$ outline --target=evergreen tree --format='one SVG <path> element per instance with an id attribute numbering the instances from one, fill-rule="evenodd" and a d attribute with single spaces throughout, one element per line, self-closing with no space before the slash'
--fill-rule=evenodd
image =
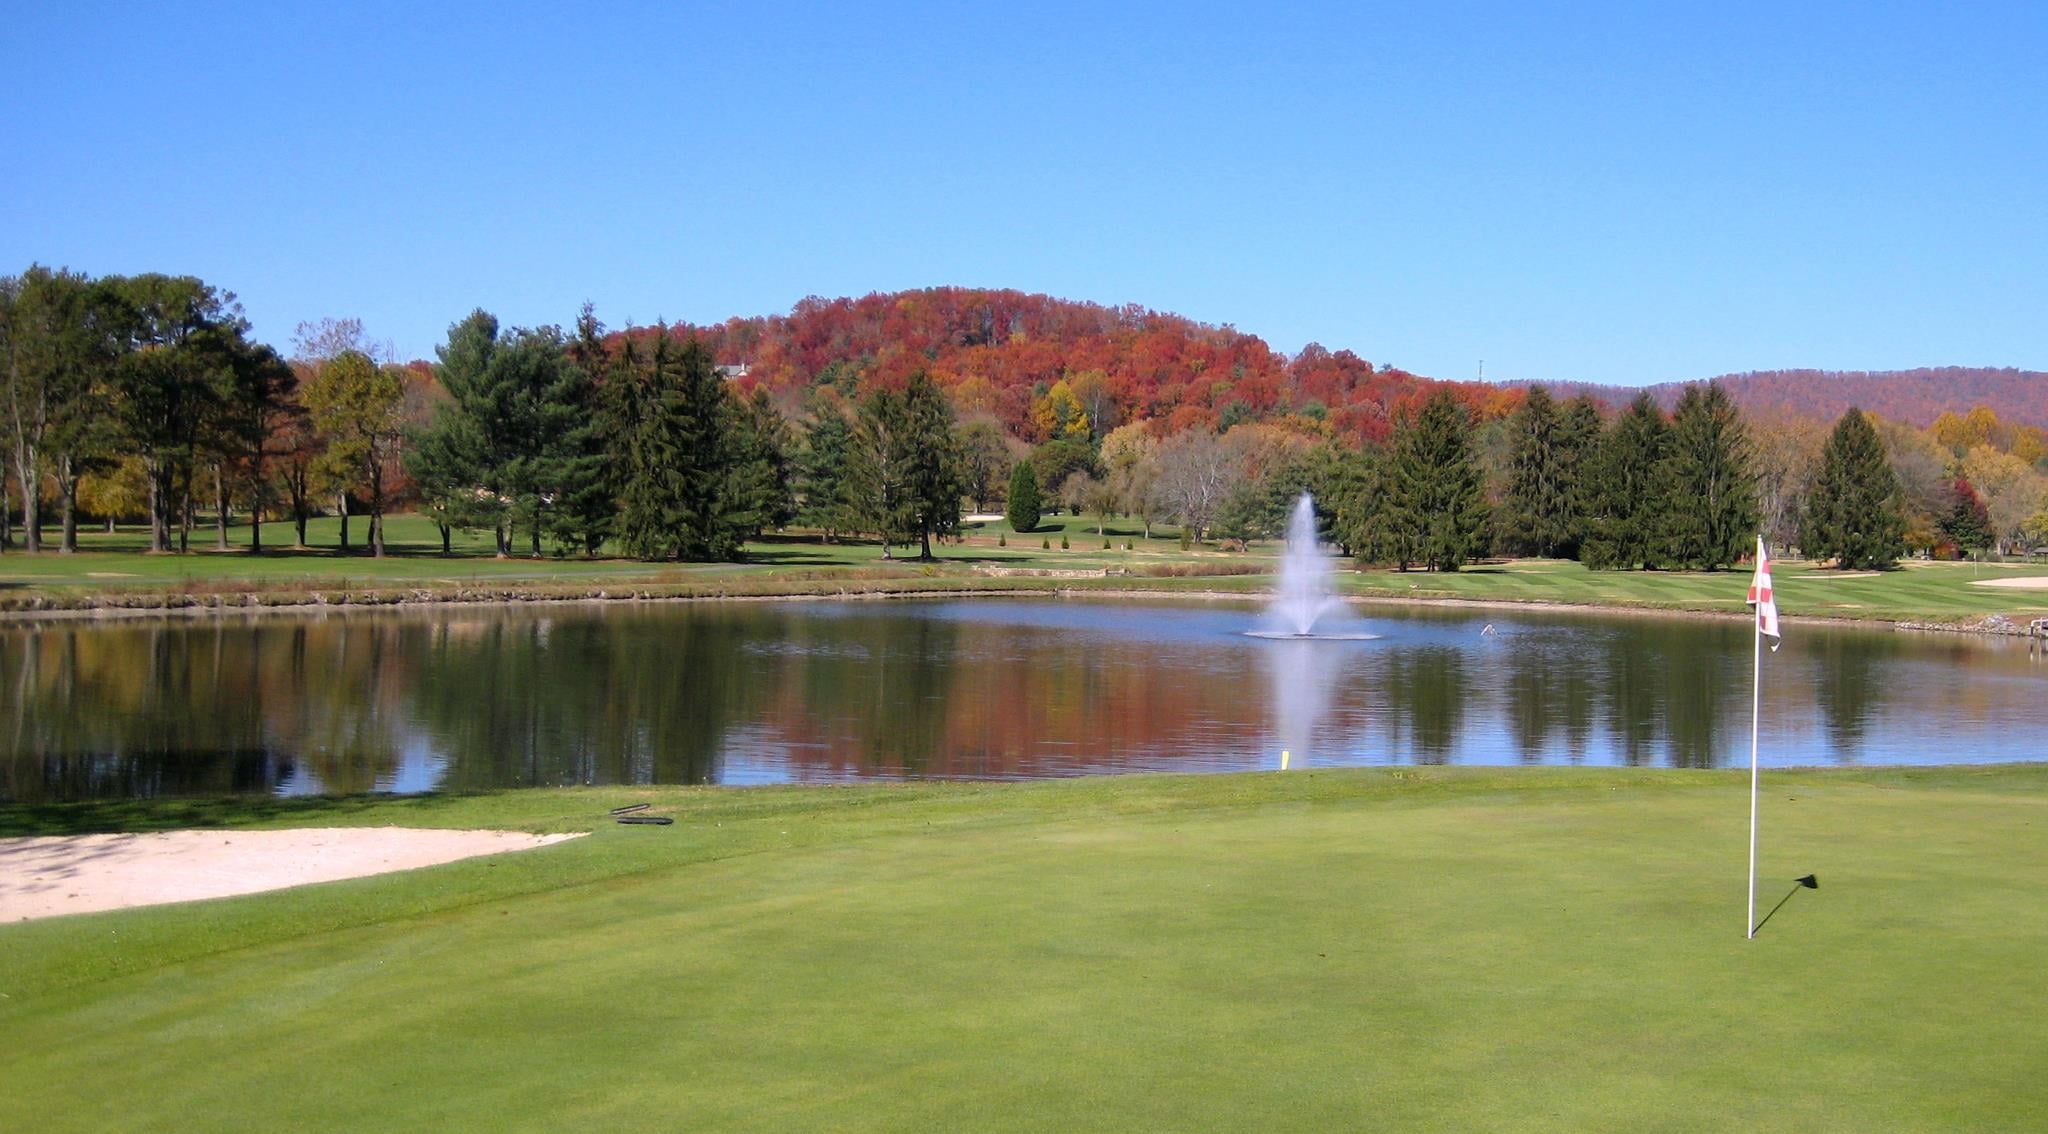
<path id="1" fill-rule="evenodd" d="M 902 433 L 906 531 L 916 533 L 921 545 L 920 560 L 932 560 L 931 537 L 958 532 L 965 486 L 951 405 L 926 373 L 912 374 L 903 396 L 906 430 Z"/>
<path id="2" fill-rule="evenodd" d="M 496 318 L 479 309 L 450 328 L 448 341 L 436 350 L 441 362 L 436 372 L 450 399 L 420 438 L 419 469 L 451 494 L 443 497 L 462 526 L 492 529 L 498 557 L 509 556 L 515 524 L 527 526 L 536 554 L 545 518 L 544 494 L 551 489 L 549 447 L 558 441 L 563 415 L 550 410 L 567 364 L 558 329 L 516 330 L 502 335 Z"/>
<path id="3" fill-rule="evenodd" d="M 599 374 L 607 367 L 607 358 L 598 340 L 602 332 L 587 305 L 579 322 L 578 334 L 541 401 L 542 443 L 534 478 L 540 489 L 532 495 L 535 502 L 534 531 L 545 535 L 557 548 L 595 555 L 611 533 L 617 510 L 616 479 L 605 441 Z"/>
<path id="4" fill-rule="evenodd" d="M 736 406 L 737 446 L 733 498 L 737 519 L 750 537 L 786 526 L 796 514 L 789 428 L 764 388 L 757 387 L 749 400 Z"/>
<path id="5" fill-rule="evenodd" d="M 1663 502 L 1657 494 L 1659 473 L 1670 444 L 1670 427 L 1649 394 L 1641 392 L 1601 438 L 1591 461 L 1592 477 L 1586 496 L 1590 503 L 1580 557 L 1591 568 L 1632 570 L 1659 566 L 1661 548 L 1658 536 Z"/>
<path id="6" fill-rule="evenodd" d="M 1822 450 L 1812 492 L 1801 523 L 1802 550 L 1814 559 L 1834 558 L 1841 569 L 1880 569 L 1892 567 L 1904 550 L 1901 488 L 1876 430 L 1860 409 L 1852 407 L 1840 418 Z"/>
<path id="7" fill-rule="evenodd" d="M 741 550 L 745 520 L 732 497 L 734 470 L 739 462 L 735 408 L 708 347 L 693 336 L 677 351 L 669 382 L 656 399 L 653 428 L 669 464 L 669 505 L 677 557 L 687 560 L 718 560 L 735 558 Z"/>
<path id="8" fill-rule="evenodd" d="M 736 496 L 740 453 L 738 411 L 703 342 L 693 337 L 676 346 L 666 329 L 657 327 L 644 364 L 629 343 L 605 388 L 602 434 L 616 474 L 621 504 L 615 527 L 626 554 L 649 560 L 680 559 L 702 561 L 736 558 L 741 552 L 751 516 Z"/>
<path id="9" fill-rule="evenodd" d="M 667 497 L 666 475 L 656 448 L 660 440 L 654 432 L 655 403 L 669 383 L 673 367 L 668 336 L 664 333 L 655 335 L 644 364 L 630 335 L 620 344 L 605 384 L 601 428 L 619 496 L 619 511 L 614 523 L 614 533 L 626 555 L 645 560 L 670 559 L 674 551 Z"/>
<path id="10" fill-rule="evenodd" d="M 1392 453 L 1385 471 L 1386 533 L 1392 558 L 1403 571 L 1413 563 L 1433 571 L 1454 571 L 1480 549 L 1488 511 L 1481 490 L 1481 475 L 1472 454 L 1470 418 L 1447 389 L 1439 388 L 1425 403 L 1419 414 L 1395 434 Z"/>
<path id="11" fill-rule="evenodd" d="M 1736 408 L 1717 384 L 1688 386 L 1673 416 L 1669 452 L 1659 469 L 1665 550 L 1673 564 L 1690 569 L 1716 570 L 1734 564 L 1754 546 L 1760 519 L 1750 443 Z"/>
<path id="12" fill-rule="evenodd" d="M 1376 447 L 1358 451 L 1341 451 L 1336 465 L 1329 475 L 1324 494 L 1319 500 L 1327 499 L 1331 512 L 1331 536 L 1348 555 L 1367 562 L 1379 559 L 1379 535 L 1384 520 L 1383 495 L 1380 486 L 1380 473 L 1384 454 Z"/>
<path id="13" fill-rule="evenodd" d="M 859 521 L 850 495 L 853 436 L 851 426 L 836 407 L 820 405 L 813 408 L 813 417 L 796 464 L 800 499 L 798 518 L 806 525 L 817 528 L 825 541 L 835 541 L 841 533 L 856 530 Z"/>
<path id="14" fill-rule="evenodd" d="M 861 529 L 875 532 L 882 542 L 884 558 L 890 558 L 892 545 L 907 541 L 910 530 L 910 514 L 906 504 L 907 416 L 904 395 L 885 389 L 875 391 L 860 401 L 854 426 L 849 468 L 855 510 Z"/>
<path id="15" fill-rule="evenodd" d="M 1013 470 L 1009 484 L 1006 516 L 1012 530 L 1019 532 L 1033 531 L 1041 519 L 1040 484 L 1030 460 L 1018 461 Z"/>
<path id="16" fill-rule="evenodd" d="M 1597 491 L 1596 474 L 1601 428 L 1599 412 L 1590 396 L 1582 395 L 1566 403 L 1559 424 L 1556 446 L 1560 472 L 1566 487 L 1566 535 L 1555 554 L 1574 559 L 1581 558 Z"/>
<path id="17" fill-rule="evenodd" d="M 1556 404 L 1542 384 L 1530 387 L 1526 400 L 1507 421 L 1508 441 L 1507 479 L 1502 501 L 1504 535 L 1516 553 L 1549 557 L 1560 555 L 1571 544 L 1575 519 L 1571 484 L 1567 478 L 1562 443 L 1563 421 Z"/>

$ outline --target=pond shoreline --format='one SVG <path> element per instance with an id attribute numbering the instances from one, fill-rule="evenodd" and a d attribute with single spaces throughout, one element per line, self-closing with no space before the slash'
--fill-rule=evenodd
<path id="1" fill-rule="evenodd" d="M 38 595 L 0 608 L 0 625 L 239 615 L 302 615 L 412 609 L 637 603 L 832 601 L 1026 597 L 1258 601 L 1266 590 L 1179 589 L 1158 586 L 1156 577 L 1005 573 L 962 578 L 829 580 L 814 579 L 706 584 L 649 584 L 591 587 L 476 587 L 118 594 L 103 593 L 78 597 Z M 1340 597 L 1350 605 L 1513 611 L 1541 611 L 1736 621 L 1748 619 L 1748 612 L 1650 604 L 1346 593 Z M 2027 623 L 1996 614 L 1955 622 L 1786 613 L 1781 620 L 1794 625 L 1836 625 L 1996 637 L 2027 637 Z M 1075 585 L 1095 579 L 1100 585 Z"/>

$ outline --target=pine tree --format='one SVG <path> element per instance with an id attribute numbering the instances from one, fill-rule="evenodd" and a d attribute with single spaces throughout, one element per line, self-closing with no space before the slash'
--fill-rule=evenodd
<path id="1" fill-rule="evenodd" d="M 1670 444 L 1670 428 L 1651 396 L 1642 392 L 1601 438 L 1590 462 L 1592 474 L 1586 496 L 1590 502 L 1581 552 L 1582 560 L 1591 568 L 1632 570 L 1660 565 L 1658 532 L 1662 503 L 1656 492 L 1658 473 Z"/>
<path id="2" fill-rule="evenodd" d="M 1517 553 L 1550 557 L 1558 555 L 1571 543 L 1575 517 L 1561 444 L 1562 418 L 1553 399 L 1541 384 L 1529 388 L 1526 400 L 1508 420 L 1509 448 L 1506 486 L 1502 501 L 1504 525 L 1508 541 Z"/>
<path id="3" fill-rule="evenodd" d="M 1860 409 L 1852 407 L 1839 419 L 1822 451 L 1812 493 L 1801 523 L 1801 548 L 1814 559 L 1834 558 L 1841 569 L 1880 569 L 1893 567 L 1904 550 L 1901 488 L 1875 429 Z"/>
<path id="4" fill-rule="evenodd" d="M 736 558 L 746 531 L 741 509 L 733 498 L 732 472 L 739 462 L 735 407 L 708 347 L 695 337 L 686 340 L 676 357 L 673 383 L 659 407 L 668 414 L 660 426 L 669 452 L 674 456 L 672 483 L 677 555 L 684 560 L 720 560 Z"/>
<path id="5" fill-rule="evenodd" d="M 931 537 L 958 532 L 965 486 L 951 406 L 926 373 L 918 372 L 910 377 L 904 396 L 905 429 L 902 435 L 906 531 L 916 534 L 921 544 L 920 559 L 932 560 Z"/>
<path id="6" fill-rule="evenodd" d="M 676 349 L 665 328 L 658 328 L 646 367 L 634 367 L 636 381 L 615 383 L 620 392 L 607 397 L 607 434 L 622 480 L 618 533 L 628 554 L 645 559 L 718 560 L 738 557 L 746 531 L 744 510 L 734 502 L 734 471 L 739 463 L 735 408 L 704 344 L 693 337 Z"/>
<path id="7" fill-rule="evenodd" d="M 851 427 L 841 412 L 830 405 L 817 405 L 798 460 L 799 518 L 806 525 L 817 528 L 826 542 L 836 540 L 841 533 L 855 530 L 859 523 L 849 491 L 853 484 L 851 473 L 853 436 Z"/>
<path id="8" fill-rule="evenodd" d="M 1018 461 L 1010 478 L 1006 511 L 1007 520 L 1013 530 L 1021 533 L 1034 530 L 1042 516 L 1041 491 L 1036 473 L 1030 461 Z"/>
<path id="9" fill-rule="evenodd" d="M 657 336 L 644 364 L 630 336 L 622 341 L 614 357 L 603 389 L 601 427 L 619 498 L 619 511 L 614 521 L 614 532 L 625 554 L 637 558 L 654 561 L 672 556 L 661 472 L 654 450 L 658 440 L 651 425 L 655 401 L 670 365 L 667 336 Z"/>
<path id="10" fill-rule="evenodd" d="M 1688 386 L 1673 416 L 1669 451 L 1660 468 L 1660 498 L 1664 512 L 1663 535 L 1666 553 L 1673 564 L 1692 569 L 1716 570 L 1733 564 L 1753 547 L 1760 519 L 1750 443 L 1736 408 L 1717 384 Z"/>
<path id="11" fill-rule="evenodd" d="M 775 408 L 765 388 L 756 388 L 751 399 L 737 406 L 737 464 L 735 468 L 733 499 L 742 525 L 749 537 L 786 526 L 796 515 L 789 429 L 780 412 Z"/>
<path id="12" fill-rule="evenodd" d="M 878 534 L 885 558 L 890 557 L 893 544 L 906 541 L 910 529 L 905 490 L 905 436 L 908 426 L 903 395 L 885 388 L 871 393 L 860 402 L 853 430 L 853 444 L 850 451 L 849 477 L 860 528 Z"/>
<path id="13" fill-rule="evenodd" d="M 1395 435 L 1393 449 L 1386 471 L 1387 532 L 1393 559 L 1403 570 L 1416 563 L 1432 571 L 1454 571 L 1480 548 L 1487 517 L 1479 470 L 1472 456 L 1469 417 L 1447 389 L 1439 389 L 1429 398 L 1418 415 Z"/>
<path id="14" fill-rule="evenodd" d="M 610 536 L 617 512 L 616 481 L 600 423 L 600 392 L 592 372 L 573 360 L 560 367 L 556 382 L 546 391 L 541 409 L 545 431 L 535 478 L 543 488 L 535 494 L 535 526 L 560 549 L 573 549 L 593 556 Z"/>
<path id="15" fill-rule="evenodd" d="M 1560 473 L 1565 485 L 1566 507 L 1566 536 L 1555 553 L 1571 559 L 1580 559 L 1597 493 L 1596 474 L 1601 428 L 1599 412 L 1590 396 L 1582 395 L 1567 402 L 1561 416 L 1556 443 Z"/>

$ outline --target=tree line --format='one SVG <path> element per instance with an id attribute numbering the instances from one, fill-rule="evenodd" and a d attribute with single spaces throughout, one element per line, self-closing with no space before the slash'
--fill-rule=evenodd
<path id="1" fill-rule="evenodd" d="M 1128 409 L 1090 372 L 1031 387 L 1026 437 L 927 370 L 825 366 L 803 390 L 778 389 L 718 360 L 716 338 L 691 327 L 605 328 L 587 306 L 570 327 L 507 328 L 481 310 L 452 325 L 434 363 L 400 364 L 352 319 L 301 325 L 288 358 L 253 340 L 234 297 L 188 276 L 90 278 L 36 266 L 0 281 L 0 345 L 10 469 L 0 488 L 18 498 L 25 547 L 42 548 L 46 502 L 61 515 L 61 548 L 75 549 L 78 516 L 147 515 L 154 550 L 184 549 L 203 514 L 226 546 L 231 516 L 294 520 L 301 545 L 310 515 L 336 513 L 346 550 L 352 513 L 368 513 L 367 550 L 383 554 L 385 514 L 409 507 L 438 525 L 445 554 L 456 530 L 490 532 L 498 555 L 616 553 L 649 560 L 728 560 L 763 533 L 799 527 L 822 539 L 870 538 L 923 555 L 961 529 L 964 511 L 1003 506 L 1015 531 L 1030 532 L 1047 509 L 1090 514 L 1106 542 L 1110 515 L 1175 527 L 1184 543 L 1275 539 L 1295 495 L 1313 492 L 1327 536 L 1363 562 L 1450 571 L 1478 557 L 1509 554 L 1575 558 L 1602 569 L 1720 569 L 1746 556 L 1760 526 L 1780 545 L 1851 566 L 1883 565 L 1935 538 L 1965 548 L 2026 539 L 2039 474 L 2025 463 L 2038 431 L 2004 428 L 1982 410 L 1919 433 L 1850 410 L 1824 443 L 1746 421 L 1717 384 L 1690 386 L 1668 415 L 1646 394 L 1611 416 L 1586 395 L 1559 402 L 1541 385 L 1503 395 L 1444 383 L 1396 405 L 1383 440 L 1360 439 L 1309 413 L 1148 416 L 1118 423 Z M 1914 439 L 1952 442 L 1935 502 Z M 13 501 L 0 498 L 0 547 L 12 542 Z"/>

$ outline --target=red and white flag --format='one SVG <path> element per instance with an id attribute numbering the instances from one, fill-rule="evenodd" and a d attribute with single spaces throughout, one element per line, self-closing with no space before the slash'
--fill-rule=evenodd
<path id="1" fill-rule="evenodd" d="M 1763 538 L 1758 536 L 1756 571 L 1748 593 L 1747 602 L 1756 608 L 1757 625 L 1762 634 L 1771 638 L 1771 648 L 1775 653 L 1781 641 L 1777 608 L 1775 602 L 1769 560 Z"/>

